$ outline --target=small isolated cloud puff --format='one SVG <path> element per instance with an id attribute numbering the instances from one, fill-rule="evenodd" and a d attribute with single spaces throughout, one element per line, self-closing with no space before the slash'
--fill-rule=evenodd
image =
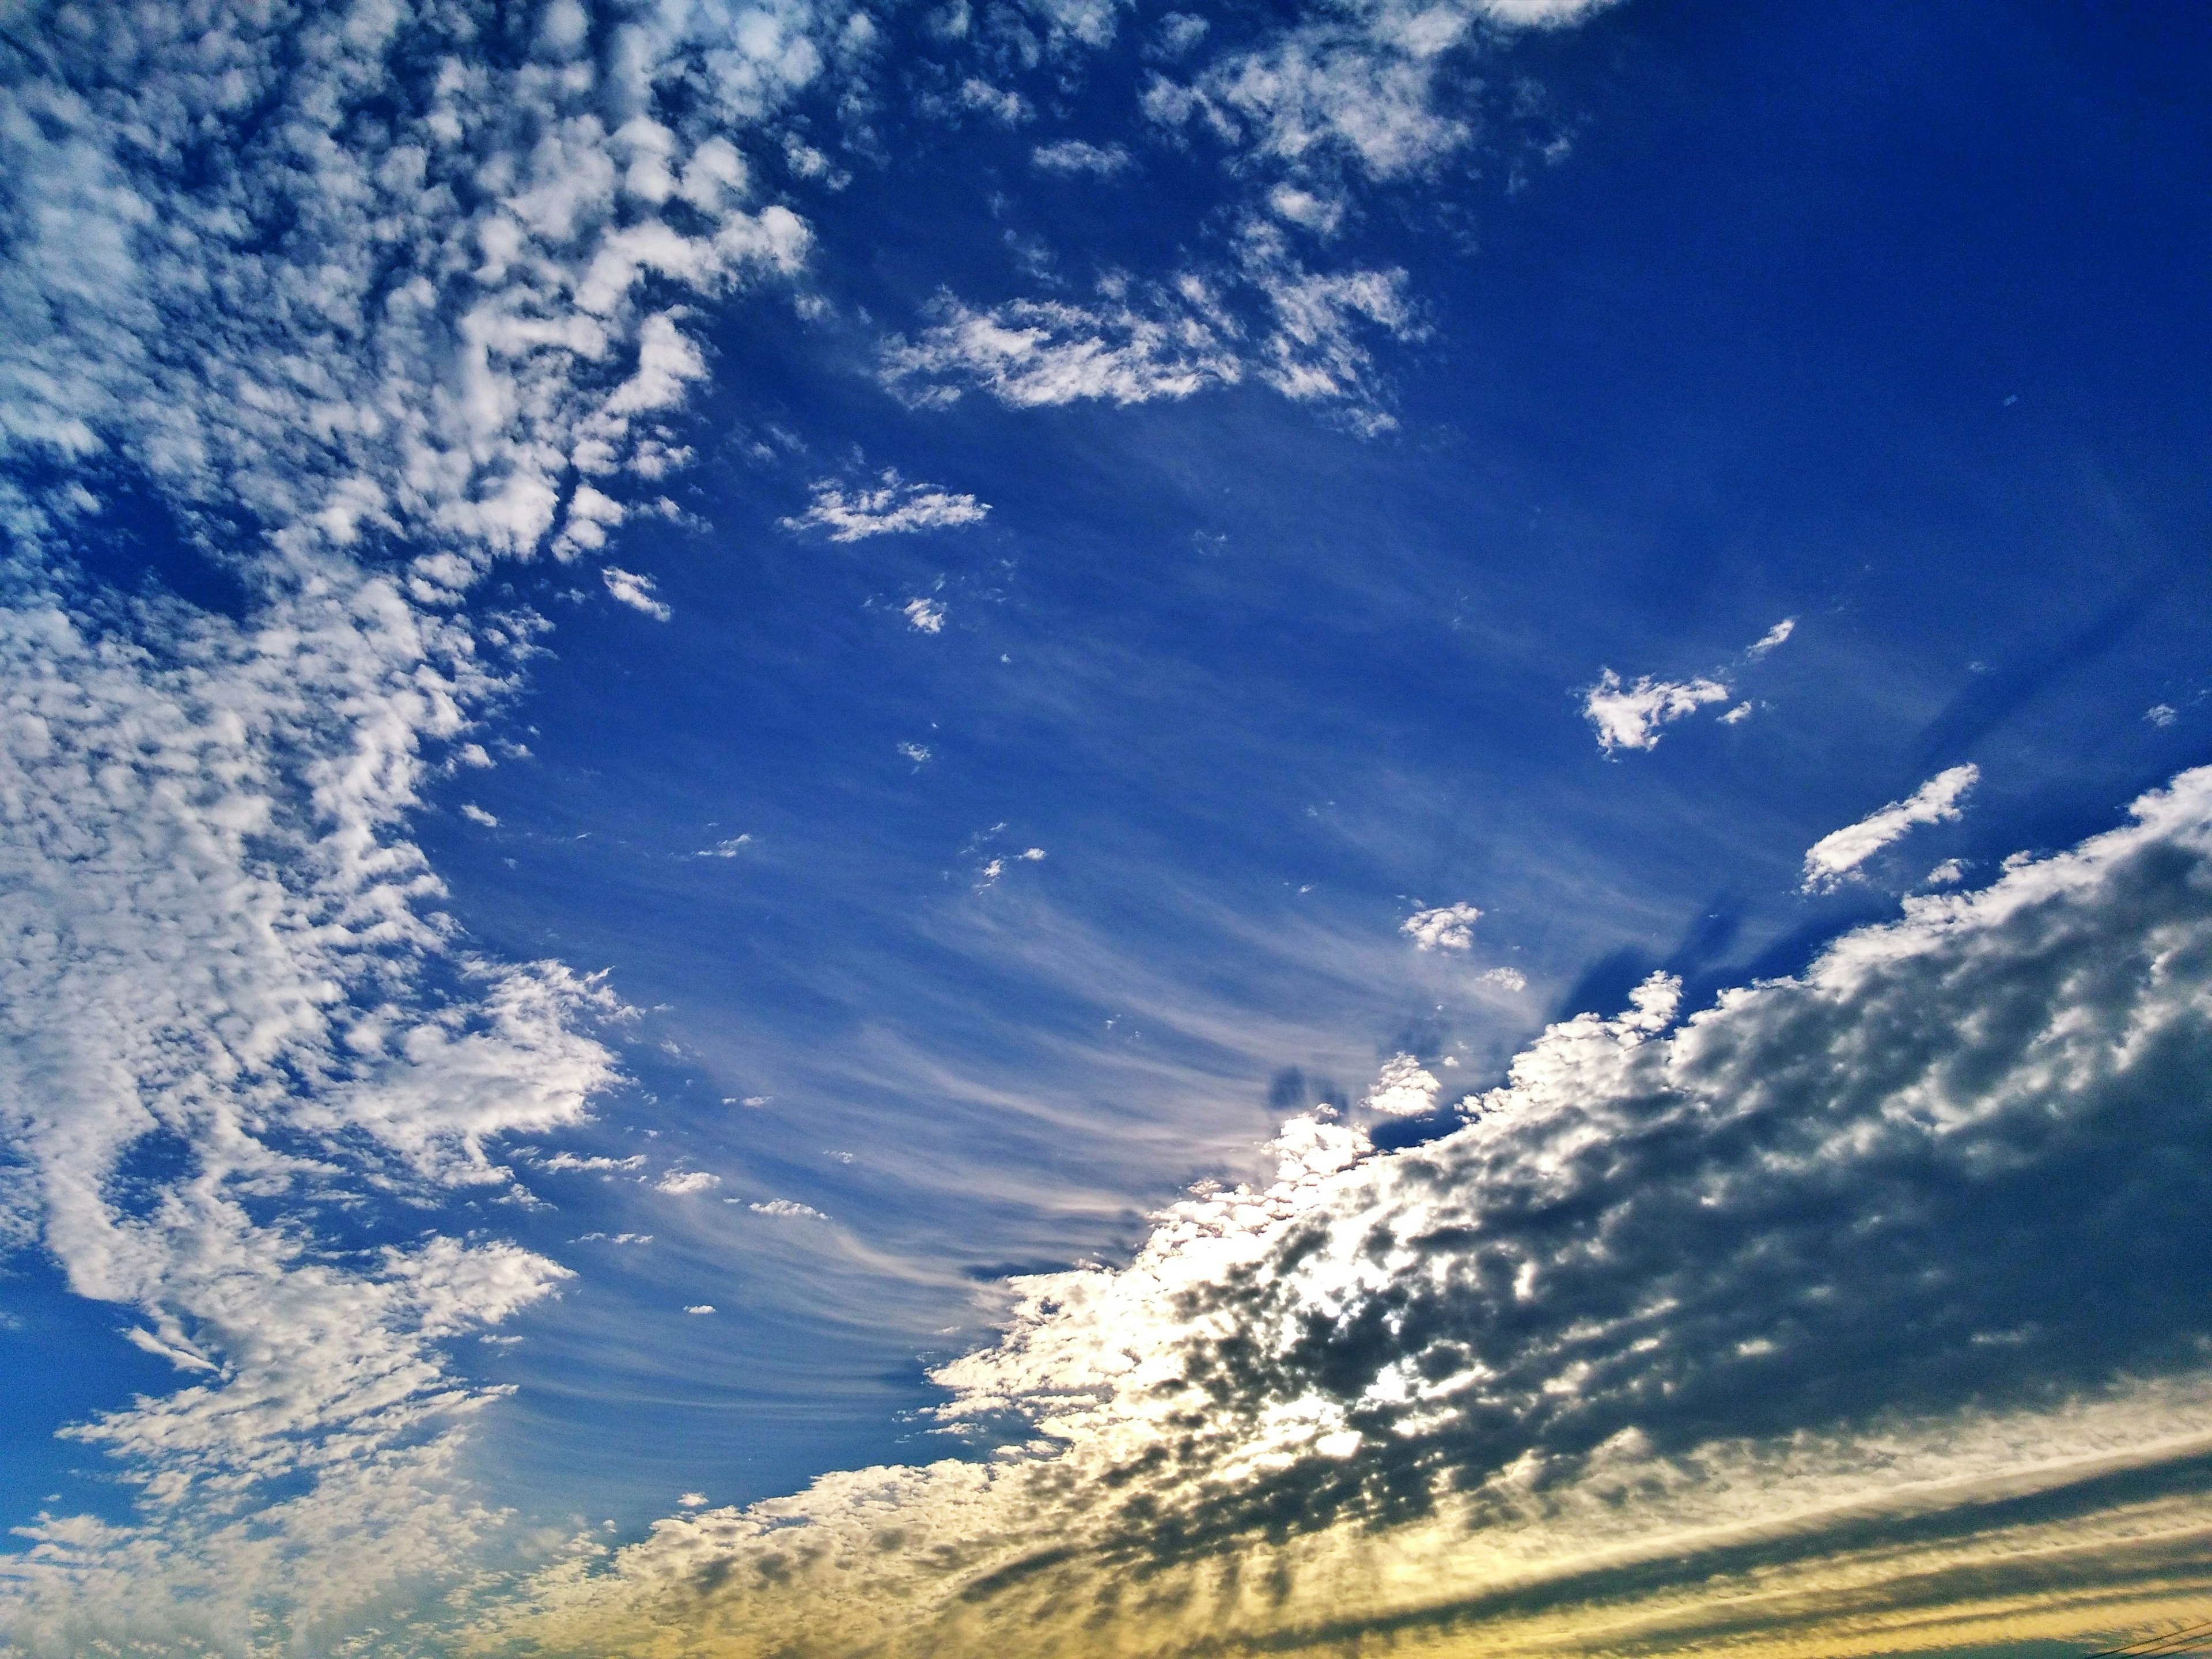
<path id="1" fill-rule="evenodd" d="M 689 1510 L 705 1506 L 709 1502 L 705 1494 L 696 1492 L 686 1492 L 680 1494 L 677 1500 L 679 1506 Z"/>
<path id="2" fill-rule="evenodd" d="M 470 821 L 485 828 L 497 828 L 499 823 L 497 817 L 473 803 L 464 803 L 459 809 L 461 815 Z"/>
<path id="3" fill-rule="evenodd" d="M 748 833 L 718 842 L 713 848 L 700 850 L 690 856 L 696 858 L 732 859 L 738 855 L 741 849 L 752 843 L 753 837 Z"/>
<path id="4" fill-rule="evenodd" d="M 1778 623 L 1749 647 L 1744 653 L 1748 659 L 1758 660 L 1778 647 L 1790 638 L 1796 624 L 1796 618 L 1788 617 Z"/>
<path id="5" fill-rule="evenodd" d="M 981 522 L 992 509 L 969 494 L 954 493 L 933 484 L 903 482 L 896 470 L 885 469 L 874 487 L 849 488 L 833 480 L 820 480 L 811 487 L 813 498 L 805 514 L 780 520 L 781 526 L 789 531 L 826 530 L 834 542 L 848 543 L 877 535 L 959 526 Z"/>
<path id="6" fill-rule="evenodd" d="M 1931 869 L 1923 879 L 1923 884 L 1929 887 L 1954 885 L 1965 879 L 1966 866 L 1960 859 L 1953 858 L 1945 860 Z"/>
<path id="7" fill-rule="evenodd" d="M 2172 705 L 2162 702 L 2153 706 L 2145 711 L 2144 719 L 2156 727 L 2163 728 L 2172 726 L 2178 719 L 2178 711 Z"/>
<path id="8" fill-rule="evenodd" d="M 1727 726 L 1739 725 L 1750 718 L 1753 711 L 1753 704 L 1747 701 L 1737 704 L 1718 717 L 1719 723 Z"/>
<path id="9" fill-rule="evenodd" d="M 1502 966 L 1486 970 L 1478 976 L 1478 983 L 1492 986 L 1505 991 L 1516 994 L 1525 990 L 1528 983 L 1525 975 L 1516 969 Z"/>
<path id="10" fill-rule="evenodd" d="M 1463 952 L 1472 948 L 1473 929 L 1482 913 L 1473 904 L 1460 901 L 1452 904 L 1420 910 L 1402 922 L 1400 932 L 1413 939 L 1420 951 L 1441 950 Z"/>
<path id="11" fill-rule="evenodd" d="M 1109 177 L 1125 171 L 1133 164 L 1129 150 L 1118 143 L 1100 147 L 1079 140 L 1067 140 L 1037 147 L 1031 155 L 1032 164 L 1037 170 L 1066 175 L 1084 174 Z"/>
<path id="12" fill-rule="evenodd" d="M 829 1219 L 823 1212 L 808 1205 L 787 1199 L 776 1199 L 763 1202 L 752 1202 L 747 1206 L 752 1212 L 775 1218 Z"/>
<path id="13" fill-rule="evenodd" d="M 683 1309 L 685 1314 L 694 1316 L 713 1315 L 718 1311 L 713 1304 L 702 1304 L 687 1305 Z"/>
<path id="14" fill-rule="evenodd" d="M 925 597 L 917 597 L 909 600 L 902 608 L 902 613 L 915 631 L 934 635 L 942 631 L 946 617 L 945 607 L 939 602 Z"/>
<path id="15" fill-rule="evenodd" d="M 721 1184 L 721 1177 L 710 1172 L 696 1170 L 681 1171 L 671 1170 L 654 1184 L 657 1191 L 674 1195 L 691 1195 L 712 1190 Z"/>
<path id="16" fill-rule="evenodd" d="M 933 750 L 927 745 L 912 742 L 902 742 L 897 745 L 897 752 L 917 767 L 928 763 L 933 758 Z"/>
<path id="17" fill-rule="evenodd" d="M 1400 1053 L 1384 1062 L 1372 1087 L 1360 1103 L 1369 1109 L 1391 1116 L 1421 1115 L 1434 1109 L 1443 1085 L 1410 1054 Z"/>
<path id="18" fill-rule="evenodd" d="M 671 608 L 653 597 L 654 583 L 650 577 L 609 565 L 601 570 L 603 580 L 610 595 L 618 602 L 663 623 L 669 622 L 672 614 Z"/>
<path id="19" fill-rule="evenodd" d="M 1860 821 L 1821 838 L 1805 855 L 1802 890 L 1829 891 L 1857 872 L 1869 858 L 1898 840 L 1917 825 L 1956 820 L 1962 815 L 1959 802 L 1978 783 L 1979 769 L 1970 763 L 1948 769 L 1933 777 L 1906 799 L 1892 803 Z"/>
<path id="20" fill-rule="evenodd" d="M 1626 687 L 1609 667 L 1586 693 L 1583 713 L 1595 728 L 1601 750 L 1609 755 L 1618 749 L 1649 750 L 1657 745 L 1660 727 L 1711 703 L 1728 701 L 1731 694 L 1725 685 L 1709 678 L 1676 683 L 1642 677 Z"/>

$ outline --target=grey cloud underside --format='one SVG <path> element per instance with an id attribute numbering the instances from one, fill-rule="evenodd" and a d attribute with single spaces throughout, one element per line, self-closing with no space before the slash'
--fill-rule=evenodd
<path id="1" fill-rule="evenodd" d="M 2146 823 L 2009 877 L 1989 894 L 1916 903 L 1905 921 L 1844 939 L 1802 978 L 1739 990 L 1664 1037 L 1586 1018 L 1549 1032 L 1470 1127 L 1435 1145 L 1373 1162 L 1279 1229 L 1262 1257 L 1173 1300 L 1178 1413 L 1157 1455 L 1194 1478 L 1283 1401 L 1336 1401 L 1362 1448 L 1131 1517 L 1144 1549 L 1173 1551 L 1237 1528 L 1318 1524 L 1346 1510 L 1383 1519 L 1425 1510 L 1442 1486 L 1480 1486 L 1519 1459 L 1573 1460 L 1631 1433 L 1662 1457 L 1720 1437 L 1771 1437 L 1982 1407 L 2042 1407 L 2120 1377 L 2202 1366 L 2212 1336 L 2202 1272 L 2212 1156 L 2212 774 L 2192 774 L 2145 805 Z"/>
<path id="2" fill-rule="evenodd" d="M 1037 1654 L 1078 1653 L 1106 1626 L 1134 1653 L 1330 1650 L 1376 1635 L 1472 1631 L 1578 1603 L 1604 1607 L 1608 1644 L 1648 1613 L 1680 1644 L 1778 1620 L 1942 1617 L 1959 1600 L 2201 1589 L 2212 1426 L 2212 1319 L 2201 1294 L 2212 1128 L 2212 769 L 2137 802 L 2135 822 L 1971 894 L 1909 900 L 1900 921 L 1848 933 L 1801 976 L 1738 989 L 1676 1026 L 1674 986 L 1650 981 L 1617 1018 L 1583 1016 L 1547 1030 L 1453 1135 L 1394 1154 L 1321 1117 L 1286 1124 L 1273 1186 L 1201 1193 L 1165 1212 L 1129 1267 L 1017 1280 L 1023 1302 L 1001 1341 L 939 1370 L 951 1425 L 1028 1419 L 1033 1438 L 999 1461 L 842 1474 L 787 1500 L 672 1519 L 602 1568 L 580 1552 L 487 1626 L 559 1653 L 643 1650 L 653 1629 L 818 1655 L 1000 1652 L 1016 1629 Z M 1775 1574 L 1811 1562 L 1817 1575 L 1778 1602 Z"/>

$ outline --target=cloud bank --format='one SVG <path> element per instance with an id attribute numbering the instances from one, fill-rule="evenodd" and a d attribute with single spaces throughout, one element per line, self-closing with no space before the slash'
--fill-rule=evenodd
<path id="1" fill-rule="evenodd" d="M 941 1369 L 947 1425 L 1028 1424 L 997 1458 L 835 1475 L 793 1499 L 664 1521 L 649 1540 L 608 1557 L 585 1541 L 485 1632 L 559 1652 L 659 1652 L 665 1640 L 805 1654 L 1348 1651 L 1386 1634 L 1411 1650 L 1736 1643 L 1750 1652 L 1900 1650 L 2091 1627 L 2205 1592 L 2212 1499 L 2212 1346 L 2194 1224 L 2212 1193 L 2212 769 L 2136 802 L 2131 823 L 1971 893 L 1909 899 L 1899 920 L 1841 937 L 1802 975 L 1736 989 L 1679 1024 L 1676 985 L 1655 975 L 1617 1018 L 1583 1015 L 1547 1030 L 1445 1139 L 1390 1154 L 1325 1116 L 1286 1124 L 1273 1186 L 1200 1194 L 1164 1212 L 1131 1266 L 1017 1280 L 1020 1305 L 1000 1342 Z"/>

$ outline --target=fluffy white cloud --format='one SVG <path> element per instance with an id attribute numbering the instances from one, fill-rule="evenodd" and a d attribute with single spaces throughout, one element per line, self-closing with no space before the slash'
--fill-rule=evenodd
<path id="1" fill-rule="evenodd" d="M 775 1218 L 828 1219 L 822 1212 L 810 1206 L 791 1200 L 778 1199 L 749 1204 L 748 1208 L 754 1212 Z"/>
<path id="2" fill-rule="evenodd" d="M 1940 772 L 1905 800 L 1893 802 L 1862 820 L 1821 838 L 1805 855 L 1802 887 L 1807 890 L 1829 890 L 1857 872 L 1866 860 L 1920 824 L 1957 820 L 1961 815 L 1960 801 L 1979 780 L 1978 768 L 1965 763 Z"/>
<path id="3" fill-rule="evenodd" d="M 1441 1093 L 1442 1083 L 1411 1054 L 1401 1053 L 1383 1062 L 1375 1083 L 1360 1103 L 1367 1109 L 1390 1116 L 1418 1115 L 1434 1110 Z"/>
<path id="4" fill-rule="evenodd" d="M 938 1371 L 954 1423 L 1027 1416 L 1035 1437 L 995 1460 L 833 1475 L 794 1498 L 671 1520 L 597 1571 L 584 1559 L 547 1573 L 485 1632 L 577 1652 L 613 1649 L 678 1620 L 694 1642 L 769 1647 L 800 1640 L 895 1655 L 1090 1652 L 1100 1606 L 1127 1640 L 1201 1626 L 1226 1646 L 1341 1652 L 1364 1637 L 1566 1650 L 1645 1630 L 1680 1644 L 1893 1614 L 1951 1631 L 1958 1597 L 2118 1595 L 2212 1523 L 2199 1479 L 2211 1336 L 2191 1219 L 2212 1197 L 2212 770 L 2138 801 L 2133 823 L 2057 857 L 2017 864 L 1985 891 L 1909 900 L 1899 920 L 1842 937 L 1800 976 L 1738 988 L 1679 1024 L 1678 987 L 1655 976 L 1616 1018 L 1584 1015 L 1548 1029 L 1451 1136 L 1392 1154 L 1316 1117 L 1285 1125 L 1272 1185 L 1206 1192 L 1168 1209 L 1131 1265 L 1017 1280 L 1020 1304 L 1000 1340 Z M 1751 1609 L 1714 1586 L 1759 1586 Z"/>
<path id="5" fill-rule="evenodd" d="M 1472 948 L 1473 929 L 1481 913 L 1475 906 L 1462 901 L 1446 906 L 1421 909 L 1401 923 L 1401 933 L 1413 939 L 1418 949 L 1425 951 L 1438 950 L 1463 952 Z"/>
<path id="6" fill-rule="evenodd" d="M 697 1170 L 670 1170 L 654 1183 L 655 1189 L 662 1193 L 679 1196 L 695 1195 L 713 1190 L 721 1185 L 721 1177 L 710 1172 Z"/>
<path id="7" fill-rule="evenodd" d="M 818 529 L 827 531 L 833 541 L 851 542 L 873 536 L 961 526 L 982 521 L 992 508 L 969 494 L 952 492 L 935 485 L 902 481 L 896 471 L 886 469 L 875 486 L 849 488 L 833 480 L 822 480 L 812 485 L 812 500 L 806 513 L 779 520 L 783 528 L 795 532 Z"/>
<path id="8" fill-rule="evenodd" d="M 1617 749 L 1650 750 L 1658 744 L 1661 727 L 1711 703 L 1727 701 L 1732 693 L 1725 685 L 1709 678 L 1672 683 L 1644 677 L 1626 686 L 1614 672 L 1607 668 L 1585 693 L 1583 714 L 1595 729 L 1601 749 L 1609 755 Z"/>

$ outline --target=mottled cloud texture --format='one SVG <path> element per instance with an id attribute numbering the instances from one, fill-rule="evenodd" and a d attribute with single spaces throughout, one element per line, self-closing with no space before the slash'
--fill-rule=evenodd
<path id="1" fill-rule="evenodd" d="M 1900 920 L 1842 937 L 1800 976 L 1735 990 L 1678 1024 L 1674 982 L 1655 976 L 1618 1018 L 1584 1015 L 1547 1030 L 1446 1139 L 1388 1155 L 1324 1115 L 1285 1125 L 1274 1185 L 1192 1198 L 1166 1212 L 1130 1267 L 1030 1279 L 1003 1340 L 939 1370 L 950 1423 L 1028 1419 L 1031 1436 L 997 1460 L 839 1474 L 787 1501 L 675 1518 L 609 1559 L 585 1542 L 496 1626 L 562 1652 L 655 1652 L 665 1632 L 733 1651 L 889 1654 L 1342 1651 L 1386 1635 L 1413 1651 L 1574 1650 L 1589 1641 L 1831 1653 L 1944 1644 L 2063 1626 L 2069 1607 L 2100 1601 L 2106 1621 L 2210 1589 L 2212 1382 L 2197 1224 L 2212 1191 L 2212 769 L 2137 801 L 2130 825 L 2008 873 L 1985 892 L 1911 899 Z"/>
<path id="2" fill-rule="evenodd" d="M 944 1370 L 949 1424 L 1034 1420 L 1008 1457 L 842 1474 L 757 1510 L 692 1512 L 623 1554 L 505 1533 L 500 1496 L 466 1478 L 463 1428 L 501 1403 L 452 1360 L 454 1347 L 556 1292 L 568 1272 L 458 1207 L 468 1195 L 529 1200 L 515 1138 L 557 1139 L 615 1079 L 612 989 L 573 965 L 472 955 L 410 825 L 437 769 L 489 759 L 478 730 L 516 690 L 546 618 L 488 599 L 502 560 L 597 561 L 688 460 L 684 411 L 710 381 L 713 308 L 805 300 L 814 234 L 746 156 L 830 179 L 793 108 L 877 111 L 876 23 L 845 4 L 208 4 L 14 6 L 0 72 L 0 1238 L 38 1249 L 177 1379 L 71 1431 L 140 1500 L 128 1522 L 54 1515 L 26 1524 L 0 1586 L 9 1642 L 23 1654 L 495 1650 L 511 1637 L 568 1652 L 1033 1653 L 1448 1638 L 1488 1622 L 1540 1646 L 1553 1610 L 1619 1595 L 1703 1629 L 1693 1576 L 1819 1569 L 1796 1607 L 1875 1582 L 1890 1606 L 2033 1590 L 2033 1561 L 2067 1548 L 2071 1584 L 2127 1588 L 2204 1555 L 2180 1447 L 2204 1420 L 2197 1217 L 2205 1212 L 2206 778 L 2191 774 L 2125 830 L 1844 940 L 1802 978 L 1740 991 L 1669 1036 L 1662 985 L 1622 1018 L 1554 1027 L 1458 1134 L 1386 1157 L 1336 1121 L 1290 1124 L 1279 1184 L 1178 1206 L 1128 1269 L 1030 1280 L 1006 1341 Z M 1588 6 L 1495 0 L 1486 5 L 1320 4 L 1210 58 L 1200 28 L 1133 95 L 1152 134 L 1215 147 L 1224 197 L 1186 264 L 1032 294 L 945 295 L 927 314 L 884 323 L 873 372 L 923 410 L 973 392 L 1015 407 L 1181 397 L 1252 381 L 1376 431 L 1389 423 L 1377 350 L 1424 327 L 1402 274 L 1334 260 L 1326 240 L 1353 189 L 1421 178 L 1474 141 L 1456 99 L 1492 31 L 1568 21 Z M 237 580 L 234 615 L 97 587 L 76 562 L 116 484 L 147 492 Z M 808 509 L 831 536 L 972 522 L 982 503 L 883 482 Z M 1131 16 L 1104 0 L 1039 0 L 1030 108 Z M 666 605 L 629 552 L 574 588 L 643 632 Z M 318 1218 L 404 1206 L 401 1240 L 356 1247 Z M 673 1168 L 635 1179 L 681 1221 L 717 1177 Z M 1850 1528 L 1904 1504 L 1930 1516 L 1902 1544 Z M 120 1176 L 150 1146 L 177 1171 L 150 1196 Z M 1609 729 L 1647 739 L 1692 682 Z M 949 84 L 965 85 L 981 48 L 947 45 Z"/>

